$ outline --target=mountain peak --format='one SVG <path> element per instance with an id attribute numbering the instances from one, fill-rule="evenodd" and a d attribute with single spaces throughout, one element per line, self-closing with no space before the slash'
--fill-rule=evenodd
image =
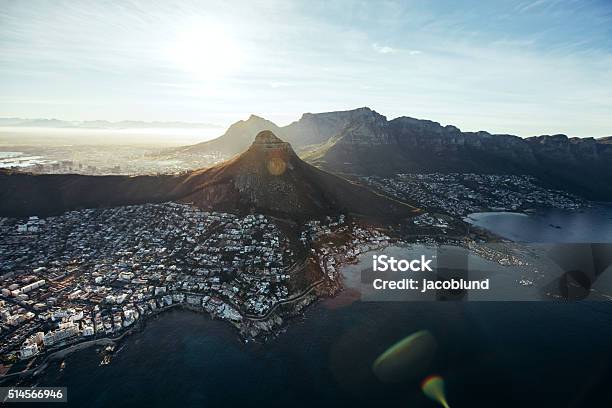
<path id="1" fill-rule="evenodd" d="M 231 133 L 238 131 L 242 132 L 246 131 L 249 135 L 256 131 L 269 128 L 276 128 L 276 125 L 272 122 L 262 117 L 252 114 L 246 119 L 243 119 L 236 122 L 231 125 L 226 132 L 226 134 Z"/>
<path id="2" fill-rule="evenodd" d="M 290 144 L 280 139 L 271 130 L 263 130 L 258 133 L 250 147 L 247 151 L 247 155 L 252 155 L 253 158 L 260 158 L 256 161 L 263 161 L 269 164 L 270 160 L 274 161 L 280 159 L 286 162 L 295 156 L 295 154 Z"/>
<path id="3" fill-rule="evenodd" d="M 277 137 L 272 131 L 268 130 L 263 130 L 258 133 L 255 138 L 249 149 L 250 151 L 254 150 L 263 151 L 276 151 L 293 152 L 292 148 L 290 143 L 284 141 Z"/>
<path id="4" fill-rule="evenodd" d="M 247 120 L 248 121 L 264 121 L 268 122 L 268 120 L 260 116 L 253 114 L 251 114 Z"/>
<path id="5" fill-rule="evenodd" d="M 254 144 L 282 144 L 286 143 L 276 136 L 272 131 L 268 130 L 263 130 L 257 134 L 253 143 Z"/>
<path id="6" fill-rule="evenodd" d="M 258 132 L 253 140 L 253 132 L 250 136 L 252 143 L 246 151 L 228 161 L 207 169 L 197 170 L 190 174 L 182 185 L 187 193 L 180 199 L 203 208 L 214 210 L 251 212 L 255 211 L 301 219 L 306 218 L 310 219 L 324 215 L 341 213 L 368 216 L 377 219 L 400 219 L 414 215 L 415 209 L 410 206 L 384 197 L 362 186 L 351 183 L 339 177 L 323 171 L 301 160 L 295 153 L 290 144 L 277 137 L 273 131 L 266 129 Z"/>

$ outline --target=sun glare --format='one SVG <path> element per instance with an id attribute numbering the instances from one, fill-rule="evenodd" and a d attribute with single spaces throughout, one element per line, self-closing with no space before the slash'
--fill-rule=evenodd
<path id="1" fill-rule="evenodd" d="M 239 68 L 243 55 L 238 43 L 222 25 L 199 24 L 180 31 L 168 50 L 168 56 L 173 64 L 179 68 L 194 75 L 203 80 L 217 80 L 234 72 Z"/>

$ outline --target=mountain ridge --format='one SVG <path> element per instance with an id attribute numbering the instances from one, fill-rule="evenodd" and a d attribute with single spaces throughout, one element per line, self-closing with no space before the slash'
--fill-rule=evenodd
<path id="1" fill-rule="evenodd" d="M 395 221 L 415 215 L 419 210 L 413 206 L 382 195 L 360 185 L 319 169 L 301 160 L 295 153 L 289 143 L 280 139 L 269 130 L 258 133 L 250 147 L 239 155 L 215 166 L 179 175 L 151 176 L 133 176 L 36 175 L 4 172 L 0 172 L 0 216 L 50 215 L 74 209 L 176 201 L 191 204 L 207 210 L 246 213 L 261 213 L 295 219 L 310 219 L 343 213 L 378 220 L 390 220 Z"/>
<path id="2" fill-rule="evenodd" d="M 323 112 L 319 113 L 304 113 L 299 119 L 284 126 L 278 126 L 274 122 L 253 114 L 245 120 L 241 120 L 232 124 L 224 134 L 214 139 L 192 145 L 181 147 L 185 151 L 196 151 L 200 148 L 203 152 L 210 148 L 224 149 L 223 143 L 232 143 L 232 138 L 235 138 L 234 132 L 236 125 L 241 128 L 254 127 L 260 130 L 271 130 L 299 149 L 308 146 L 326 143 L 331 138 L 337 136 L 349 126 L 360 120 L 371 120 L 377 118 L 388 123 L 410 125 L 417 129 L 424 130 L 438 134 L 445 132 L 450 133 L 458 133 L 474 135 L 486 135 L 496 137 L 506 137 L 524 140 L 559 136 L 559 134 L 547 135 L 549 134 L 524 137 L 510 134 L 501 134 L 491 133 L 483 130 L 477 131 L 464 132 L 454 125 L 442 125 L 438 122 L 426 119 L 420 119 L 407 116 L 400 116 L 390 120 L 368 107 L 362 107 L 351 110 Z M 612 136 L 594 137 L 569 137 L 562 134 L 571 140 L 583 140 L 592 139 L 603 142 L 612 138 Z M 221 154 L 227 152 L 220 150 Z M 247 147 L 249 142 L 243 148 Z"/>
<path id="3" fill-rule="evenodd" d="M 315 114 L 306 113 L 297 121 L 283 127 L 259 117 L 238 122 L 242 130 L 254 127 L 259 131 L 270 128 L 297 147 L 303 158 L 318 167 L 334 173 L 347 175 L 384 176 L 405 172 L 426 173 L 435 172 L 448 173 L 529 174 L 535 176 L 548 186 L 569 191 L 594 200 L 612 200 L 612 187 L 602 180 L 606 177 L 612 178 L 612 145 L 610 137 L 596 138 L 588 137 L 584 138 L 570 137 L 562 134 L 534 136 L 526 138 L 507 134 L 492 134 L 486 131 L 464 132 L 454 125 L 443 125 L 433 121 L 402 116 L 391 120 L 369 108 L 364 107 L 348 111 L 328 112 Z M 183 152 L 194 154 L 215 149 L 231 154 L 230 146 L 239 139 L 231 126 L 223 136 L 215 140 L 183 148 Z"/>

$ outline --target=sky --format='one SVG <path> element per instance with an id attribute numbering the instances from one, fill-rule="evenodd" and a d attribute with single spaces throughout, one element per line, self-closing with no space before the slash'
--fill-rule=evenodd
<path id="1" fill-rule="evenodd" d="M 0 0 L 0 117 L 53 118 L 68 120 L 125 120 L 206 122 L 226 126 L 253 113 L 285 126 L 307 112 L 322 112 L 367 106 L 388 117 L 409 116 L 455 125 L 466 131 L 484 130 L 523 136 L 563 133 L 573 136 L 612 136 L 612 0 L 571 0 L 303 1 L 280 0 L 260 1 L 74 1 Z"/>

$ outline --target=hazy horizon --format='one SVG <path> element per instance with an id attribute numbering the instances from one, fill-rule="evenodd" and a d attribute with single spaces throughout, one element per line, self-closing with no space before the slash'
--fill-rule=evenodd
<path id="1" fill-rule="evenodd" d="M 69 135 L 62 135 L 62 130 L 77 135 L 79 131 L 98 132 L 100 136 L 106 132 L 110 132 L 122 137 L 129 137 L 131 133 L 141 138 L 147 135 L 155 136 L 155 145 L 165 137 L 171 137 L 175 140 L 166 141 L 171 145 L 179 145 L 183 143 L 196 143 L 211 140 L 224 135 L 231 125 L 240 121 L 246 121 L 250 117 L 241 117 L 225 125 L 197 122 L 167 122 L 162 120 L 150 122 L 125 119 L 117 121 L 108 121 L 111 125 L 117 125 L 123 122 L 140 122 L 144 125 L 159 123 L 159 124 L 172 123 L 177 125 L 172 127 L 161 126 L 157 127 L 153 126 L 116 127 L 96 127 L 78 126 L 70 127 L 54 126 L 4 125 L 0 123 L 0 137 L 5 136 L 10 132 L 21 134 L 26 134 L 30 132 L 34 132 L 41 136 L 48 132 L 50 136 L 64 137 Z M 555 133 L 547 132 L 539 134 L 522 135 L 515 133 L 504 133 L 525 138 L 545 135 L 564 134 L 569 137 L 594 137 L 586 135 L 579 136 L 561 132 Z M 35 121 L 40 120 L 55 120 L 63 122 L 86 122 L 107 121 L 106 119 L 96 119 L 85 121 L 70 121 L 60 118 L 9 118 Z M 283 127 L 301 119 L 302 113 L 294 119 L 281 123 L 270 120 L 279 127 Z M 482 128 L 474 129 L 459 129 L 464 132 L 470 132 L 483 131 L 498 134 Z M 612 127 L 610 133 L 600 136 L 594 136 L 595 138 L 612 137 Z M 414 118 L 421 120 L 428 120 L 436 122 L 435 118 Z M 392 120 L 399 117 L 390 117 L 381 112 L 376 112 Z M 451 125 L 456 126 L 456 124 L 439 122 L 442 126 Z M 303 112 L 316 114 L 329 112 Z M 266 116 L 256 115 L 268 120 Z M 409 115 L 400 115 L 406 117 L 413 117 Z M 0 117 L 0 121 L 8 118 Z"/>
<path id="2" fill-rule="evenodd" d="M 231 124 L 254 113 L 282 126 L 299 119 L 302 114 L 346 110 L 367 106 L 388 117 L 408 116 L 457 126 L 463 130 L 513 134 L 524 137 L 545 134 L 600 137 L 612 135 L 612 3 L 604 0 L 454 1 L 317 2 L 272 0 L 259 2 L 187 1 L 176 3 L 145 1 L 16 2 L 0 0 L 0 117 L 53 118 L 70 121 L 105 120 L 116 122 L 121 120 L 212 123 L 220 126 L 219 135 Z"/>
<path id="3" fill-rule="evenodd" d="M 190 145 L 214 139 L 225 131 L 212 128 L 207 129 L 201 128 L 197 129 L 191 128 L 148 128 L 134 129 L 78 128 L 28 127 L 6 127 L 0 126 L 0 149 L 13 146 L 28 146 L 85 145 L 131 145 L 157 147 L 172 147 Z"/>

